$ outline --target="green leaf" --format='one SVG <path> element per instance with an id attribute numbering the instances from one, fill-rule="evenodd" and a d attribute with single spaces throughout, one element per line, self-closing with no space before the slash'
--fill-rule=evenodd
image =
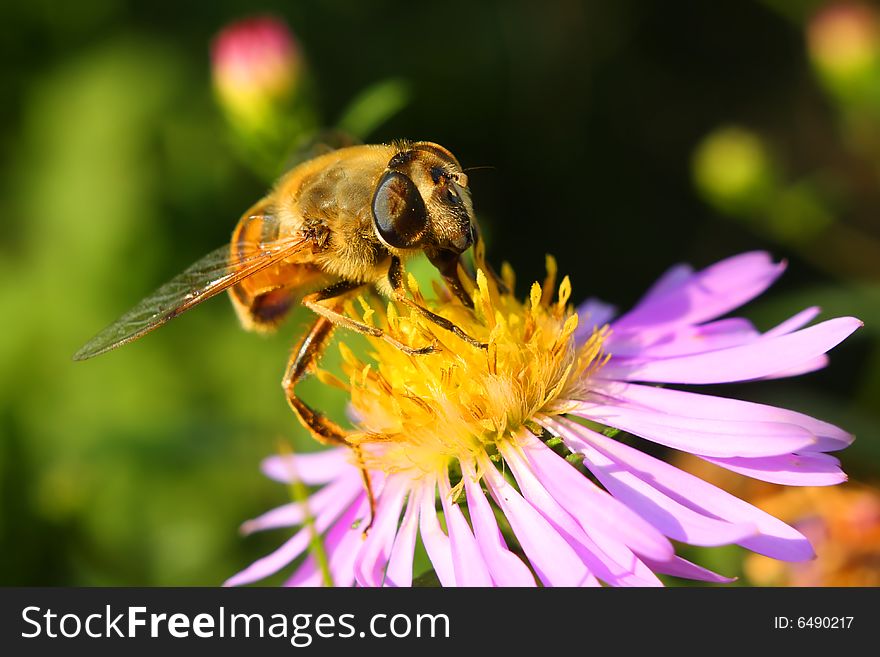
<path id="1" fill-rule="evenodd" d="M 337 124 L 338 129 L 359 139 L 365 139 L 381 125 L 407 105 L 410 99 L 409 85 L 405 81 L 398 79 L 388 79 L 369 86 L 355 97 L 344 111 Z"/>

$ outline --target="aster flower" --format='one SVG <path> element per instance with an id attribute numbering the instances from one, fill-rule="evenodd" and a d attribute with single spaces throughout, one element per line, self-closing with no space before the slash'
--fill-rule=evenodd
<path id="1" fill-rule="evenodd" d="M 641 450 L 650 442 L 699 457 L 741 475 L 788 485 L 830 486 L 846 479 L 831 452 L 848 446 L 853 436 L 830 424 L 791 410 L 653 385 L 658 384 L 711 384 L 793 376 L 823 367 L 828 351 L 862 325 L 856 318 L 837 318 L 804 328 L 819 312 L 811 307 L 763 334 L 744 318 L 716 319 L 764 292 L 784 270 L 759 251 L 732 257 L 697 273 L 683 264 L 666 272 L 631 311 L 615 318 L 612 307 L 592 299 L 571 312 L 569 280 L 564 278 L 554 301 L 555 267 L 551 266 L 544 285 L 534 284 L 524 303 L 478 272 L 473 312 L 438 291 L 438 301 L 426 301 L 411 277 L 412 296 L 489 345 L 479 350 L 392 304 L 384 310 L 361 301 L 363 320 L 376 322 L 403 343 L 417 347 L 433 341 L 440 350 L 427 356 L 408 356 L 379 340 L 371 341 L 371 361 L 366 364 L 341 344 L 348 382 L 324 373 L 320 377 L 349 391 L 357 431 L 353 436 L 377 497 L 372 519 L 360 469 L 350 450 L 270 457 L 263 471 L 273 479 L 318 487 L 308 500 L 284 505 L 244 525 L 246 533 L 277 527 L 301 527 L 279 549 L 232 577 L 229 586 L 254 582 L 289 566 L 305 553 L 316 531 L 322 536 L 324 560 L 309 554 L 286 581 L 288 585 L 405 586 L 412 584 L 414 546 L 419 535 L 441 585 L 535 586 L 660 585 L 658 573 L 719 583 L 731 580 L 677 556 L 673 541 L 702 546 L 735 544 L 779 560 L 802 561 L 814 556 L 809 541 L 792 527 L 714 486 Z M 507 289 L 513 290 L 512 272 L 504 272 Z"/>

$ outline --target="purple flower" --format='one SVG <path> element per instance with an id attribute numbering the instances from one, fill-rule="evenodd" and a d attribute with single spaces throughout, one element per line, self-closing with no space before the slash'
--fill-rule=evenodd
<path id="1" fill-rule="evenodd" d="M 743 318 L 716 319 L 764 292 L 785 269 L 763 252 L 734 256 L 697 273 L 683 264 L 666 272 L 632 310 L 615 318 L 612 307 L 591 299 L 571 314 L 567 306 L 571 285 L 564 279 L 553 302 L 554 274 L 522 303 L 478 273 L 474 313 L 446 297 L 427 304 L 488 344 L 488 351 L 473 348 L 418 317 L 366 306 L 363 315 L 411 346 L 432 338 L 440 348 L 434 355 L 410 357 L 379 340 L 371 342 L 374 360 L 365 364 L 343 347 L 352 412 L 359 430 L 351 436 L 371 479 L 378 504 L 367 534 L 370 512 L 359 466 L 350 449 L 266 459 L 264 473 L 277 480 L 318 487 L 305 503 L 289 503 L 245 524 L 245 532 L 281 527 L 301 527 L 281 548 L 229 579 L 229 586 L 255 582 L 285 568 L 307 552 L 315 531 L 322 536 L 322 559 L 311 553 L 293 569 L 288 585 L 408 586 L 412 583 L 414 547 L 418 533 L 440 582 L 446 586 L 533 586 L 660 585 L 657 573 L 713 582 L 732 581 L 677 556 L 672 541 L 701 546 L 734 544 L 783 561 L 803 561 L 814 557 L 810 542 L 792 527 L 726 492 L 632 446 L 644 440 L 689 453 L 743 475 L 770 482 L 799 486 L 831 486 L 847 479 L 832 452 L 848 446 L 854 437 L 837 427 L 794 411 L 651 384 L 708 384 L 787 377 L 824 367 L 827 352 L 862 325 L 856 318 L 836 318 L 804 328 L 819 312 L 811 307 L 763 334 Z M 616 439 L 614 428 L 637 438 Z M 423 300 L 414 282 L 412 294 Z"/>

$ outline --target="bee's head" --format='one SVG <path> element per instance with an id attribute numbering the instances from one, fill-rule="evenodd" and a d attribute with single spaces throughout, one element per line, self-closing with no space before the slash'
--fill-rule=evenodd
<path id="1" fill-rule="evenodd" d="M 372 202 L 372 214 L 376 234 L 382 242 L 391 248 L 405 250 L 421 249 L 444 278 L 454 294 L 466 305 L 472 306 L 472 301 L 465 292 L 458 277 L 459 258 L 478 238 L 466 176 L 456 158 L 446 148 L 430 142 L 415 142 L 402 149 L 391 159 L 376 186 Z"/>
<path id="2" fill-rule="evenodd" d="M 397 249 L 421 249 L 445 277 L 455 270 L 460 255 L 474 243 L 476 232 L 467 178 L 455 157 L 444 147 L 428 142 L 416 142 L 404 148 L 392 158 L 376 186 L 372 202 L 372 211 L 375 230 L 380 240 L 388 246 Z"/>

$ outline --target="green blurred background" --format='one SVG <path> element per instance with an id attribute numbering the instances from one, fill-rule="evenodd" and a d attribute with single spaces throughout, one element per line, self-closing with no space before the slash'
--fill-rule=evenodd
<path id="1" fill-rule="evenodd" d="M 266 338 L 242 332 L 226 299 L 214 299 L 136 344 L 81 364 L 70 356 L 87 339 L 166 279 L 226 240 L 241 213 L 264 193 L 297 131 L 340 125 L 368 140 L 429 139 L 448 146 L 471 172 L 471 186 L 492 262 L 511 261 L 522 286 L 543 275 L 544 253 L 553 253 L 574 282 L 574 298 L 596 295 L 625 309 L 664 269 L 683 260 L 700 267 L 737 252 L 760 248 L 790 262 L 784 279 L 744 312 L 764 329 L 808 305 L 821 304 L 825 316 L 858 315 L 867 326 L 833 354 L 829 369 L 793 380 L 714 389 L 719 393 L 788 406 L 837 422 L 860 437 L 841 457 L 852 479 L 871 484 L 880 474 L 880 45 L 876 12 L 809 1 L 557 2 L 231 2 L 198 3 L 20 0 L 0 7 L 0 152 L 0 282 L 0 585 L 214 585 L 279 544 L 284 533 L 240 538 L 239 523 L 285 501 L 289 492 L 258 474 L 259 461 L 285 444 L 310 449 L 278 386 L 286 357 L 308 315 L 299 311 L 277 335 Z M 251 133 L 225 115 L 212 92 L 210 42 L 225 25 L 258 12 L 286 20 L 301 46 L 301 74 L 293 86 L 282 149 L 272 125 Z M 741 551 L 730 549 L 688 554 L 728 574 L 741 574 Z M 341 401 L 312 387 L 306 397 L 339 413 Z"/>

